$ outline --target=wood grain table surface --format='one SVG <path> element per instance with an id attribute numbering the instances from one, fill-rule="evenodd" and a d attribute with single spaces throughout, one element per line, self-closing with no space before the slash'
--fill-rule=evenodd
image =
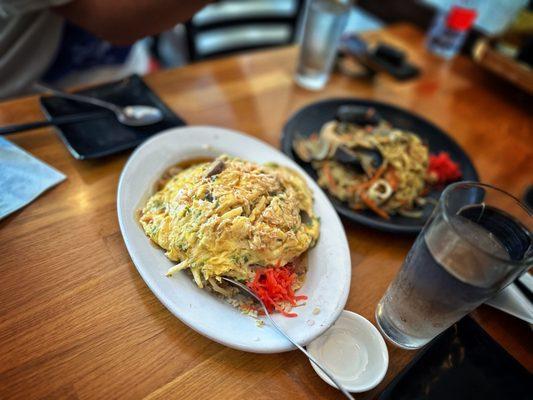
<path id="1" fill-rule="evenodd" d="M 188 328 L 163 307 L 143 282 L 130 259 L 119 231 L 115 204 L 118 179 L 129 152 L 95 161 L 75 161 L 50 127 L 10 136 L 10 140 L 67 175 L 68 179 L 20 211 L 0 221 L 0 399 L 66 398 L 73 399 L 149 398 L 202 399 L 341 399 L 341 395 L 317 376 L 303 355 L 297 352 L 259 356 L 223 347 Z M 323 92 L 309 92 L 295 85 L 292 78 L 298 51 L 293 47 L 250 53 L 155 73 L 146 77 L 146 82 L 176 112 L 190 124 L 214 125 L 240 130 L 279 147 L 281 128 L 289 116 L 301 107 L 319 99 L 348 96 L 375 99 L 398 105 L 424 116 L 449 133 L 471 155 L 482 180 L 519 195 L 533 179 L 531 98 L 486 72 L 462 55 L 448 63 L 424 52 L 423 33 L 407 25 L 397 25 L 375 34 L 402 48 L 423 71 L 420 78 L 401 83 L 381 74 L 374 81 L 356 80 L 336 74 Z M 345 221 L 352 259 L 352 285 L 346 308 L 374 321 L 374 308 L 399 268 L 414 238 L 377 232 Z M 527 368 L 533 370 L 532 334 L 528 324 L 484 305 L 472 314 L 485 330 Z M 43 118 L 35 96 L 0 103 L 0 124 L 21 123 Z M 384 382 L 372 391 L 355 396 L 359 398 L 374 398 L 416 353 L 389 346 L 390 366 Z"/>

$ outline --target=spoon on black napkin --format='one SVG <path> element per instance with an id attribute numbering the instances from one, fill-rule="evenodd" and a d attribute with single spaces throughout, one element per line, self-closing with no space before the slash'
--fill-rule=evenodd
<path id="1" fill-rule="evenodd" d="M 157 108 L 151 106 L 139 105 L 131 105 L 122 107 L 115 104 L 92 97 L 68 93 L 50 87 L 36 82 L 33 87 L 40 92 L 50 93 L 58 97 L 94 105 L 104 108 L 114 113 L 118 121 L 123 124 L 129 126 L 144 126 L 154 124 L 163 120 L 163 113 Z M 61 116 L 45 121 L 39 121 L 23 124 L 11 125 L 4 127 L 0 127 L 0 135 L 5 135 L 27 130 L 48 126 L 75 123 L 98 118 L 106 117 L 110 113 L 98 112 Z"/>

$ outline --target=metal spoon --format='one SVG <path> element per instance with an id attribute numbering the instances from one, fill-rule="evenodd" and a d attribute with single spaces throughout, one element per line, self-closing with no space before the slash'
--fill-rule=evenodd
<path id="1" fill-rule="evenodd" d="M 116 116 L 118 121 L 125 125 L 132 126 L 142 126 L 154 124 L 161 121 L 163 117 L 162 111 L 155 107 L 142 105 L 131 105 L 124 107 L 119 106 L 115 104 L 92 97 L 76 94 L 67 93 L 40 83 L 34 83 L 33 88 L 40 92 L 50 93 L 56 96 L 68 99 L 90 104 L 105 108 L 113 112 Z"/>
<path id="2" fill-rule="evenodd" d="M 323 371 L 326 376 L 331 379 L 340 391 L 349 399 L 354 400 L 353 396 L 344 388 L 330 372 L 324 367 L 309 353 L 293 339 L 288 335 L 275 323 L 262 300 L 254 293 L 247 287 L 243 284 L 230 278 L 222 277 L 222 279 L 238 287 L 246 292 L 253 297 L 259 302 L 262 307 L 264 311 L 266 316 L 274 328 L 291 342 L 295 346 L 307 356 L 309 360 L 315 364 L 319 369 Z"/>

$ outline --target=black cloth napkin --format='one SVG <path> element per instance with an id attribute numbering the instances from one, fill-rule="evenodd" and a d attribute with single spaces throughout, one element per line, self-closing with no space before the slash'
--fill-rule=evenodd
<path id="1" fill-rule="evenodd" d="M 154 134 L 169 128 L 186 125 L 185 121 L 168 108 L 162 101 L 144 82 L 139 76 L 134 75 L 116 82 L 108 83 L 77 92 L 114 103 L 121 106 L 134 105 L 148 105 L 158 107 L 163 113 L 164 117 L 162 121 L 152 125 L 141 127 L 132 127 L 123 125 L 118 121 L 113 113 L 96 106 L 53 96 L 41 97 L 40 101 L 44 112 L 47 118 L 86 113 L 100 112 L 101 116 L 92 120 L 62 125 L 57 127 L 59 135 L 73 156 L 78 159 L 88 159 L 106 156 L 135 147 Z"/>

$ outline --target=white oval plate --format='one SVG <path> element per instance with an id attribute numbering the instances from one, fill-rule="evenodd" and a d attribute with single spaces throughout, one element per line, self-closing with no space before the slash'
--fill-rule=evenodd
<path id="1" fill-rule="evenodd" d="M 305 345 L 323 333 L 339 316 L 346 302 L 350 287 L 351 269 L 349 248 L 343 227 L 334 209 L 325 195 L 313 180 L 295 163 L 276 149 L 252 137 L 226 129 L 206 126 L 196 126 L 171 129 L 158 134 L 142 144 L 130 157 L 122 172 L 118 186 L 117 209 L 120 228 L 129 253 L 141 276 L 152 291 L 168 310 L 190 327 L 205 336 L 224 345 L 241 350 L 260 353 L 275 353 L 293 349 L 292 344 L 268 325 L 259 328 L 253 318 L 242 314 L 235 308 L 198 287 L 184 271 L 168 279 L 164 274 L 172 264 L 165 256 L 163 251 L 150 243 L 135 218 L 136 210 L 142 206 L 152 192 L 153 185 L 168 167 L 180 161 L 200 157 L 215 157 L 223 153 L 260 163 L 273 162 L 293 168 L 304 176 L 315 197 L 314 210 L 321 219 L 320 237 L 316 245 L 309 253 L 308 274 L 304 285 L 298 293 L 308 295 L 307 305 L 295 309 L 299 316 L 295 318 L 287 318 L 278 314 L 274 315 L 275 321 L 301 345 Z M 321 311 L 317 314 L 312 312 L 317 306 Z"/>

